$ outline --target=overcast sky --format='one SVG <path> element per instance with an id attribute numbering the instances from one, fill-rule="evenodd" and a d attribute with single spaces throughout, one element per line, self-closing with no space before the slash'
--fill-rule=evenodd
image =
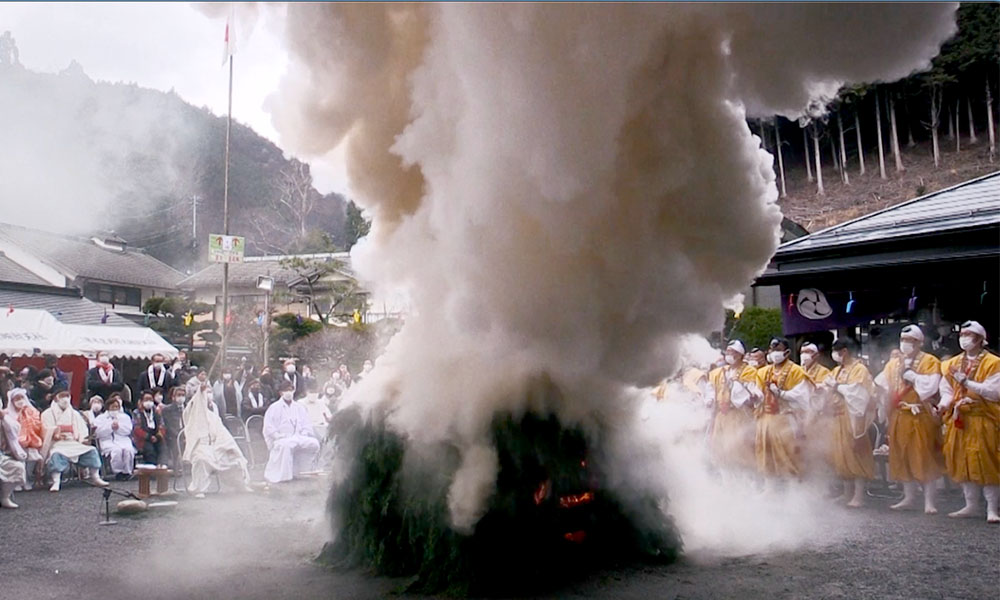
<path id="1" fill-rule="evenodd" d="M 17 43 L 22 64 L 29 69 L 45 72 L 59 72 L 75 59 L 92 79 L 114 82 L 123 81 L 166 91 L 172 88 L 182 97 L 196 106 L 207 106 L 218 115 L 226 115 L 227 69 L 223 66 L 225 18 L 226 8 L 217 5 L 210 10 L 224 16 L 211 17 L 195 6 L 185 3 L 2 3 L 0 7 L 0 32 L 10 30 Z M 265 100 L 279 85 L 288 57 L 280 41 L 281 12 L 274 8 L 254 14 L 242 8 L 237 16 L 237 54 L 234 63 L 233 117 L 281 146 L 281 141 L 264 106 Z M 342 162 L 334 157 L 311 160 L 316 186 L 323 192 L 348 190 Z"/>

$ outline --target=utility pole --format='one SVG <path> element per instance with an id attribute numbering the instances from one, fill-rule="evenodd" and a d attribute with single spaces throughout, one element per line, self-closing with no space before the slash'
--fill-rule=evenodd
<path id="1" fill-rule="evenodd" d="M 230 52 L 229 59 L 228 112 L 227 117 L 225 149 L 223 217 L 224 235 L 228 236 L 230 232 L 229 227 L 229 178 L 230 156 L 230 143 L 232 115 L 233 56 Z M 229 275 L 229 265 L 227 261 L 223 265 L 223 307 L 222 330 L 222 369 L 227 365 L 227 359 L 229 325 L 228 321 L 229 313 L 228 283 Z"/>
<path id="2" fill-rule="evenodd" d="M 197 248 L 198 244 L 197 243 L 197 205 L 200 198 L 196 195 L 192 195 L 192 248 Z"/>

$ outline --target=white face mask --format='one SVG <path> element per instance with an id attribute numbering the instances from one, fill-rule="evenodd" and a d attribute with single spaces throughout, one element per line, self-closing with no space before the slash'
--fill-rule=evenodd
<path id="1" fill-rule="evenodd" d="M 335 389 L 333 388 L 327 388 L 326 393 L 327 396 L 333 396 L 335 393 Z"/>
<path id="2" fill-rule="evenodd" d="M 806 365 L 812 364 L 815 360 L 815 355 L 810 352 L 808 353 L 804 353 L 801 355 L 802 363 Z"/>
<path id="3" fill-rule="evenodd" d="M 976 346 L 976 341 L 972 336 L 964 335 L 959 337 L 959 345 L 963 351 L 968 351 L 973 350 Z"/>
<path id="4" fill-rule="evenodd" d="M 151 410 L 155 404 L 151 401 L 144 401 L 143 403 L 143 407 L 147 410 Z"/>
<path id="5" fill-rule="evenodd" d="M 226 373 L 228 374 L 223 374 L 223 380 L 227 381 L 231 380 L 232 376 L 233 375 Z"/>
<path id="6" fill-rule="evenodd" d="M 109 409 L 108 414 L 109 414 L 113 416 L 116 416 L 121 413 L 120 408 Z"/>
<path id="7" fill-rule="evenodd" d="M 833 354 L 832 352 L 832 357 L 835 362 L 839 364 L 843 363 L 844 359 L 844 357 L 843 353 L 839 352 L 834 352 Z"/>
<path id="8" fill-rule="evenodd" d="M 70 404 L 70 397 L 59 397 L 56 401 L 59 407 L 64 410 L 68 408 Z"/>
<path id="9" fill-rule="evenodd" d="M 770 353 L 769 353 L 768 357 L 771 363 L 775 365 L 781 364 L 785 359 L 785 351 L 775 351 Z"/>
<path id="10" fill-rule="evenodd" d="M 294 373 L 295 371 L 296 370 L 294 365 L 289 365 L 285 367 L 285 372 L 290 373 Z"/>
<path id="11" fill-rule="evenodd" d="M 186 397 L 183 395 L 179 395 L 181 396 L 176 396 L 174 399 L 174 403 L 177 404 L 182 404 L 186 401 Z"/>
<path id="12" fill-rule="evenodd" d="M 99 364 L 103 365 L 107 365 L 109 362 L 109 360 L 107 356 L 99 356 L 98 359 Z"/>
<path id="13" fill-rule="evenodd" d="M 726 364 L 731 365 L 735 364 L 737 362 L 735 357 L 729 354 L 726 354 L 724 358 Z"/>
<path id="14" fill-rule="evenodd" d="M 103 409 L 103 405 L 99 404 L 93 404 L 91 407 L 91 411 L 95 414 L 96 414 L 100 413 Z"/>
<path id="15" fill-rule="evenodd" d="M 915 349 L 915 345 L 911 342 L 907 341 L 901 341 L 899 347 L 901 352 L 906 355 L 909 355 L 913 353 Z"/>
<path id="16" fill-rule="evenodd" d="M 14 404 L 15 408 L 19 410 L 24 408 L 27 404 L 27 401 L 23 399 L 19 399 L 14 402 Z"/>
<path id="17" fill-rule="evenodd" d="M 286 392 L 282 392 L 281 397 L 286 403 L 290 403 L 293 399 L 293 392 L 287 391 Z"/>

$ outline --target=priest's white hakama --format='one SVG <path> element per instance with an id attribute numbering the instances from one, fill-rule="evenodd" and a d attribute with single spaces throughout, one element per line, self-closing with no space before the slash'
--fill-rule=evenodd
<path id="1" fill-rule="evenodd" d="M 192 464 L 192 480 L 189 486 L 189 492 L 202 494 L 207 491 L 211 483 L 211 474 L 218 472 L 220 476 L 235 482 L 242 478 L 242 485 L 247 488 L 249 481 L 249 474 L 245 457 L 231 434 L 222 422 L 212 398 L 200 390 L 185 406 L 183 414 L 185 443 L 182 456 L 183 460 Z"/>
<path id="2" fill-rule="evenodd" d="M 113 412 L 109 411 L 101 414 L 94 419 L 95 434 L 101 454 L 109 458 L 110 466 L 113 473 L 131 475 L 133 471 L 136 450 L 131 437 L 133 425 L 131 418 L 125 413 L 121 411 Z M 116 421 L 118 425 L 117 429 L 113 426 Z"/>
<path id="3" fill-rule="evenodd" d="M 287 402 L 283 399 L 272 404 L 264 415 L 263 434 L 269 449 L 269 458 L 263 475 L 268 482 L 277 483 L 293 479 L 305 468 L 312 468 L 320 448 L 320 443 L 315 437 L 308 411 L 297 401 Z"/>

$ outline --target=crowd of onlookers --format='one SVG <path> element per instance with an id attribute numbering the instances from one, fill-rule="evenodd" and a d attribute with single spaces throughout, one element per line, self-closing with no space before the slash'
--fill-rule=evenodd
<path id="1" fill-rule="evenodd" d="M 44 488 L 57 493 L 66 475 L 74 475 L 95 485 L 106 486 L 105 477 L 128 481 L 138 465 L 182 469 L 182 462 L 193 462 L 187 455 L 216 446 L 220 435 L 232 442 L 231 429 L 246 431 L 247 420 L 258 415 L 264 423 L 263 433 L 271 450 L 283 438 L 292 438 L 285 428 L 300 429 L 321 441 L 343 392 L 368 374 L 373 364 L 367 359 L 361 371 L 353 375 L 344 363 L 322 380 L 306 365 L 291 359 L 282 361 L 280 370 L 251 364 L 246 358 L 222 367 L 213 382 L 205 369 L 191 364 L 183 350 L 172 362 L 162 355 L 154 355 L 133 385 L 127 385 L 108 353 L 98 353 L 95 365 L 87 371 L 85 391 L 77 407 L 72 404 L 67 374 L 59 370 L 55 357 L 46 357 L 46 368 L 25 367 L 14 373 L 6 357 L 0 357 L 0 489 L 0 506 L 16 509 L 11 492 Z M 179 437 L 194 412 L 205 425 L 204 444 L 189 436 L 186 444 L 179 443 Z M 227 450 L 245 465 L 242 451 L 233 441 Z M 221 470 L 215 458 L 204 453 L 209 471 Z M 203 402 L 204 411 L 191 411 L 191 401 L 197 397 Z M 287 400 L 287 409 L 267 411 L 281 399 Z"/>

